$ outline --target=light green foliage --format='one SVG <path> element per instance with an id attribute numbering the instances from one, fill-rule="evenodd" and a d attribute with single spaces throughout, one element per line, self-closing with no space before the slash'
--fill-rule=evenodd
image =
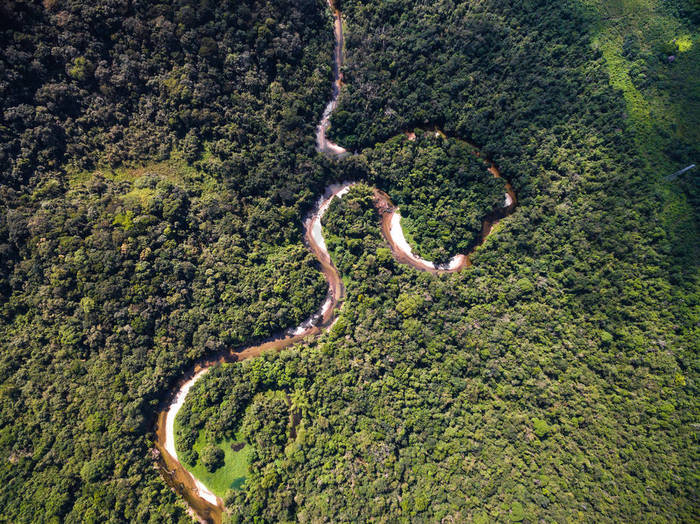
<path id="1" fill-rule="evenodd" d="M 411 317 L 416 315 L 420 310 L 423 305 L 424 300 L 421 296 L 415 295 L 401 294 L 398 298 L 396 305 L 396 309 L 403 317 Z"/>
<path id="2" fill-rule="evenodd" d="M 516 501 L 512 503 L 511 509 L 510 520 L 512 522 L 522 522 L 525 517 L 524 509 L 521 503 Z"/>
<path id="3" fill-rule="evenodd" d="M 325 335 L 280 353 L 212 369 L 191 391 L 178 417 L 177 449 L 226 500 L 227 520 L 243 522 L 504 522 L 522 516 L 522 522 L 690 522 L 697 520 L 698 328 L 698 169 L 667 185 L 662 176 L 698 159 L 698 37 L 696 0 L 381 1 L 342 0 L 346 57 L 343 88 L 331 130 L 337 143 L 359 153 L 336 162 L 314 152 L 314 131 L 331 89 L 332 18 L 324 2 L 275 0 L 268 2 L 129 2 L 0 2 L 0 115 L 0 520 L 10 522 L 190 522 L 186 509 L 154 468 L 152 424 L 164 396 L 197 358 L 249 344 L 297 324 L 317 308 L 327 291 L 317 263 L 302 243 L 302 219 L 329 182 L 343 180 L 366 181 L 331 206 L 324 220 L 327 243 L 348 291 L 339 322 Z M 473 256 L 473 267 L 455 275 L 430 275 L 396 263 L 381 237 L 370 185 L 387 190 L 405 212 L 407 232 L 421 254 L 439 261 L 474 244 L 484 214 L 503 199 L 503 188 L 461 139 L 473 141 L 515 187 L 520 203 Z M 199 456 L 211 444 L 224 451 L 224 466 L 208 473 Z M 412 143 L 403 131 L 442 126 L 450 140 L 421 131 Z M 231 456 L 230 442 L 245 438 L 248 447 Z"/>
<path id="4" fill-rule="evenodd" d="M 546 421 L 542 419 L 537 418 L 533 418 L 532 423 L 533 421 L 533 428 L 535 433 L 539 438 L 543 438 L 550 432 L 550 428 Z"/>
<path id="5" fill-rule="evenodd" d="M 125 212 L 116 214 L 112 222 L 113 224 L 122 228 L 126 231 L 128 231 L 133 228 L 133 218 L 134 214 L 130 209 Z"/>
<path id="6" fill-rule="evenodd" d="M 85 57 L 80 56 L 74 59 L 72 64 L 68 70 L 68 75 L 72 78 L 76 80 L 83 81 L 87 80 L 92 74 L 94 70 L 94 65 Z"/>
<path id="7" fill-rule="evenodd" d="M 580 0 L 584 4 L 595 8 L 590 12 L 595 21 L 593 47 L 601 50 L 605 59 L 612 85 L 623 92 L 629 116 L 641 152 L 654 168 L 669 172 L 693 162 L 692 149 L 687 148 L 700 141 L 700 54 L 697 50 L 700 34 L 696 27 L 679 17 L 660 0 Z"/>
<path id="8" fill-rule="evenodd" d="M 688 181 L 684 180 L 670 185 L 665 182 L 664 177 L 696 161 L 700 151 L 700 34 L 697 24 L 679 15 L 683 1 L 665 2 L 658 0 L 580 0 L 583 4 L 594 8 L 589 12 L 594 21 L 592 47 L 602 51 L 612 87 L 622 90 L 627 110 L 627 117 L 633 132 L 639 158 L 647 164 L 652 179 L 659 182 L 656 190 L 663 195 L 665 206 L 662 219 L 672 238 L 671 249 L 682 265 L 691 266 L 700 255 L 700 247 L 694 239 L 697 234 L 697 224 L 693 216 L 696 199 L 688 190 L 694 186 L 691 173 Z M 700 6 L 687 3 L 686 13 L 700 20 Z"/>
<path id="9" fill-rule="evenodd" d="M 208 443 L 203 429 L 193 447 L 199 458 L 193 466 L 185 462 L 186 468 L 209 489 L 218 496 L 223 498 L 229 490 L 243 489 L 247 475 L 249 475 L 248 466 L 253 449 L 250 445 L 243 442 L 237 437 L 224 439 L 215 443 Z M 208 454 L 212 455 L 211 467 L 205 463 L 205 458 Z"/>
<path id="10" fill-rule="evenodd" d="M 516 283 L 517 287 L 522 294 L 527 294 L 532 292 L 535 288 L 532 282 L 527 278 L 520 278 Z"/>

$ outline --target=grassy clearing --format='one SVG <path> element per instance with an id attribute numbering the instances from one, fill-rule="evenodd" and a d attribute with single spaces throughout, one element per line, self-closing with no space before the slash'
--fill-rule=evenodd
<path id="1" fill-rule="evenodd" d="M 83 191 L 94 178 L 98 177 L 116 183 L 124 183 L 124 193 L 121 197 L 122 203 L 128 208 L 138 207 L 147 208 L 160 190 L 155 184 L 170 184 L 186 191 L 192 196 L 198 196 L 202 198 L 215 198 L 228 191 L 221 181 L 212 176 L 206 174 L 198 168 L 199 162 L 193 165 L 186 162 L 178 152 L 174 152 L 168 160 L 148 164 L 136 167 L 119 166 L 115 168 L 102 166 L 91 170 L 66 170 L 68 192 Z M 147 176 L 155 180 L 145 180 Z M 38 194 L 35 198 L 40 198 L 42 194 Z"/>
<path id="2" fill-rule="evenodd" d="M 174 183 L 181 183 L 186 179 L 190 178 L 197 173 L 196 169 L 188 164 L 176 155 L 173 155 L 173 157 L 167 160 L 138 167 L 119 167 L 115 168 L 107 167 L 99 167 L 93 170 L 67 170 L 69 186 L 74 187 L 82 185 L 91 180 L 95 175 L 99 175 L 106 179 L 118 182 L 125 181 L 132 182 L 147 174 L 153 174 L 165 179 L 167 179 Z"/>
<path id="3" fill-rule="evenodd" d="M 152 175 L 178 186 L 196 190 L 202 193 L 214 193 L 222 190 L 220 182 L 214 178 L 203 173 L 198 167 L 199 163 L 207 162 L 211 155 L 206 150 L 202 159 L 193 165 L 188 163 L 178 151 L 174 151 L 169 159 L 159 162 L 155 162 L 140 166 L 126 166 L 114 167 L 101 166 L 91 170 L 81 170 L 68 168 L 66 172 L 69 189 L 78 189 L 82 187 L 96 176 L 116 182 L 135 182 L 146 175 Z M 141 199 L 148 196 L 138 191 L 133 191 L 126 197 L 136 199 Z"/>
<path id="4" fill-rule="evenodd" d="M 224 465 L 213 472 L 209 472 L 199 458 L 194 468 L 183 462 L 186 469 L 218 496 L 222 498 L 229 489 L 241 489 L 249 473 L 248 468 L 249 458 L 253 448 L 247 444 L 237 452 L 233 450 L 232 445 L 241 441 L 237 439 L 224 439 L 216 445 L 225 452 Z M 205 431 L 201 431 L 194 447 L 199 456 L 206 445 Z"/>

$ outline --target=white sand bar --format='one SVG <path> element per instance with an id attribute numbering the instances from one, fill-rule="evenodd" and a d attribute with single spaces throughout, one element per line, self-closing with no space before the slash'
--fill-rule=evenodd
<path id="1" fill-rule="evenodd" d="M 400 223 L 401 217 L 397 209 L 392 214 L 389 233 L 393 242 L 398 249 L 409 258 L 416 263 L 425 265 L 434 269 L 446 269 L 451 270 L 457 268 L 463 263 L 464 255 L 460 254 L 456 255 L 446 264 L 435 264 L 434 262 L 426 260 L 414 254 L 412 249 L 405 237 Z"/>
<path id="2" fill-rule="evenodd" d="M 182 406 L 189 391 L 196 381 L 204 375 L 210 368 L 204 368 L 187 381 L 182 386 L 176 395 L 174 400 L 168 409 L 166 420 L 166 432 L 165 449 L 174 459 L 179 460 L 176 449 L 174 434 L 174 425 L 176 416 Z M 197 487 L 199 496 L 214 505 L 217 505 L 217 496 L 212 492 L 200 481 L 190 474 L 194 480 Z"/>

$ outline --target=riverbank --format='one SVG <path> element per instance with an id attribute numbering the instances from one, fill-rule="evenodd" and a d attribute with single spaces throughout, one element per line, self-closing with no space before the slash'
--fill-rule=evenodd
<path id="1" fill-rule="evenodd" d="M 304 239 L 307 246 L 317 259 L 329 286 L 327 297 L 319 311 L 295 328 L 291 328 L 256 345 L 221 352 L 196 362 L 175 386 L 164 403 L 165 409 L 159 413 L 156 426 L 156 445 L 159 466 L 166 482 L 186 500 L 192 513 L 202 523 L 221 524 L 224 508 L 223 501 L 190 473 L 178 460 L 175 442 L 175 418 L 192 386 L 214 365 L 256 357 L 267 351 L 280 350 L 301 342 L 308 337 L 318 335 L 333 324 L 335 313 L 342 305 L 345 291 L 340 275 L 328 252 L 322 229 L 322 218 L 334 198 L 342 198 L 356 182 L 345 182 L 328 186 L 312 211 L 304 221 Z M 498 220 L 513 212 L 517 204 L 516 195 L 507 181 L 505 206 L 492 211 L 483 222 L 480 240 L 470 253 L 455 255 L 448 264 L 440 265 L 416 256 L 404 235 L 400 222 L 400 214 L 388 195 L 379 189 L 375 189 L 375 205 L 381 216 L 381 232 L 396 260 L 420 270 L 436 274 L 457 272 L 471 265 L 470 256 L 477 247 L 482 244 Z M 333 13 L 336 42 L 334 54 L 334 79 L 331 99 L 324 111 L 316 133 L 317 151 L 339 159 L 348 154 L 347 150 L 327 140 L 326 132 L 330 124 L 330 117 L 336 106 L 342 83 L 342 54 L 343 38 L 340 12 L 328 1 Z M 489 162 L 489 171 L 499 179 L 500 173 L 493 164 Z M 440 130 L 436 130 L 436 136 L 446 137 Z"/>
<path id="2" fill-rule="evenodd" d="M 295 328 L 289 329 L 261 343 L 238 350 L 225 351 L 196 363 L 179 382 L 169 397 L 165 410 L 159 414 L 156 432 L 156 446 L 160 454 L 162 472 L 168 484 L 184 497 L 201 522 L 220 523 L 224 505 L 222 500 L 191 474 L 178 460 L 175 442 L 175 418 L 192 386 L 214 365 L 257 357 L 267 351 L 279 350 L 303 341 L 306 337 L 318 335 L 333 324 L 336 310 L 342 305 L 345 292 L 340 275 L 332 261 L 322 231 L 322 219 L 334 198 L 341 198 L 357 183 L 346 182 L 330 185 L 319 199 L 314 209 L 304 223 L 306 245 L 316 257 L 329 286 L 327 297 L 319 311 Z M 420 270 L 437 274 L 457 272 L 471 265 L 470 257 L 473 252 L 455 255 L 449 265 L 439 265 L 415 256 L 402 231 L 398 210 L 384 191 L 374 189 L 374 204 L 381 217 L 381 231 L 396 260 Z M 476 248 L 481 245 L 499 219 L 512 212 L 516 204 L 515 194 L 508 184 L 507 206 L 495 210 L 484 220 L 481 238 Z M 490 171 L 496 176 L 500 176 L 496 168 L 492 166 Z"/>

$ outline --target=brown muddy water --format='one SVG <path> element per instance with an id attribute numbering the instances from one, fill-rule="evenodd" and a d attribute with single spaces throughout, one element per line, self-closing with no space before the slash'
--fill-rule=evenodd
<path id="1" fill-rule="evenodd" d="M 333 324 L 336 311 L 342 306 L 345 290 L 339 273 L 331 260 L 322 234 L 321 219 L 333 198 L 342 197 L 354 183 L 347 183 L 330 185 L 320 198 L 316 206 L 304 222 L 304 242 L 318 260 L 329 287 L 326 300 L 318 312 L 297 327 L 280 333 L 255 345 L 222 351 L 198 360 L 171 389 L 163 402 L 155 424 L 155 457 L 160 471 L 168 485 L 186 501 L 193 517 L 204 523 L 221 524 L 224 508 L 223 501 L 192 476 L 178 460 L 174 442 L 174 419 L 191 386 L 214 365 L 257 357 L 267 351 L 281 350 L 319 335 Z M 453 273 L 470 266 L 472 253 L 456 255 L 447 265 L 436 265 L 413 254 L 403 235 L 398 210 L 388 195 L 379 189 L 375 189 L 375 204 L 381 216 L 381 231 L 397 261 L 434 274 Z M 326 135 L 331 115 L 336 108 L 342 83 L 343 37 L 341 14 L 332 0 L 328 1 L 334 17 L 334 31 L 336 40 L 333 63 L 334 81 L 330 100 L 324 111 L 316 132 L 317 151 L 332 157 L 341 158 L 348 154 L 347 150 L 327 140 Z M 511 185 L 506 181 L 506 200 L 504 206 L 494 210 L 483 221 L 481 237 L 477 247 L 482 244 L 497 222 L 515 210 L 517 199 Z M 491 173 L 496 177 L 502 177 L 494 164 L 487 161 Z M 415 140 L 414 132 L 406 132 L 408 139 Z M 444 133 L 436 128 L 435 135 L 445 137 Z"/>

